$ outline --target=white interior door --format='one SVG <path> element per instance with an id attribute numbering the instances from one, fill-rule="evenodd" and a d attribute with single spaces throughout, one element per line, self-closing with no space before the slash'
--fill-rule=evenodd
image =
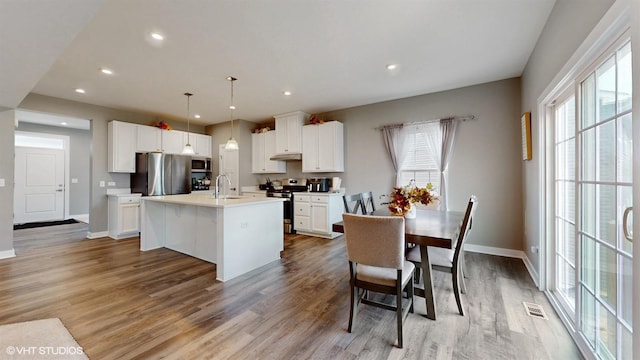
<path id="1" fill-rule="evenodd" d="M 226 150 L 224 144 L 220 144 L 219 147 L 219 174 L 226 174 L 231 182 L 231 184 L 228 195 L 239 195 L 239 150 Z"/>
<path id="2" fill-rule="evenodd" d="M 65 180 L 65 151 L 60 149 L 54 149 L 23 147 L 16 147 L 15 166 L 14 215 L 14 223 L 22 223 L 42 221 L 60 220 L 64 218 Z"/>

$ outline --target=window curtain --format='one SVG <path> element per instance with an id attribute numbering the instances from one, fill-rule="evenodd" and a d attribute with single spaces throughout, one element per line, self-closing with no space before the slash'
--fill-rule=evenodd
<path id="1" fill-rule="evenodd" d="M 448 211 L 447 194 L 447 171 L 448 165 L 453 148 L 454 137 L 457 126 L 457 121 L 452 119 L 444 119 L 439 121 L 423 125 L 422 131 L 425 137 L 428 150 L 433 155 L 433 159 L 440 173 L 440 189 L 437 189 L 440 196 L 440 203 L 442 210 Z"/>
<path id="2" fill-rule="evenodd" d="M 406 155 L 404 150 L 405 138 L 405 132 L 402 123 L 397 125 L 391 125 L 382 127 L 382 133 L 386 149 L 392 163 L 395 173 L 395 180 L 396 186 L 399 186 L 401 174 L 400 173 L 400 167 L 404 161 Z"/>

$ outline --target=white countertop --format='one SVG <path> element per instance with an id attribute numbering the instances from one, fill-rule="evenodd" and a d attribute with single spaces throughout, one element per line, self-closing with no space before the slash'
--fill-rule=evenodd
<path id="1" fill-rule="evenodd" d="M 110 197 L 141 197 L 141 193 L 108 193 L 107 196 Z"/>
<path id="2" fill-rule="evenodd" d="M 246 196 L 230 196 L 226 199 L 216 199 L 211 195 L 201 195 L 191 193 L 193 194 L 175 195 L 142 197 L 142 200 L 190 205 L 220 208 L 239 206 L 246 206 L 269 202 L 280 202 L 285 201 L 285 199 L 279 198 L 259 198 Z"/>

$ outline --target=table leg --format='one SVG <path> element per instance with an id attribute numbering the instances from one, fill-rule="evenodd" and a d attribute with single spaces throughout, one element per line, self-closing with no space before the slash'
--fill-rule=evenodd
<path id="1" fill-rule="evenodd" d="M 430 260 L 428 255 L 427 246 L 420 245 L 421 260 L 421 264 L 423 273 L 424 295 L 426 306 L 427 318 L 432 320 L 436 320 L 436 308 L 435 299 L 433 293 L 433 284 L 431 272 L 431 267 Z"/>

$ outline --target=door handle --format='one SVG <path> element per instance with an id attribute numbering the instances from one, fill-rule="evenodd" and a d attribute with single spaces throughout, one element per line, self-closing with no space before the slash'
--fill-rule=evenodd
<path id="1" fill-rule="evenodd" d="M 61 189 L 57 189 L 56 192 L 62 192 L 65 190 Z"/>
<path id="2" fill-rule="evenodd" d="M 628 225 L 628 221 L 629 215 L 633 210 L 633 207 L 629 207 L 625 209 L 623 216 L 623 232 L 624 236 L 628 241 L 632 242 L 633 240 L 633 233 L 629 231 Z"/>

